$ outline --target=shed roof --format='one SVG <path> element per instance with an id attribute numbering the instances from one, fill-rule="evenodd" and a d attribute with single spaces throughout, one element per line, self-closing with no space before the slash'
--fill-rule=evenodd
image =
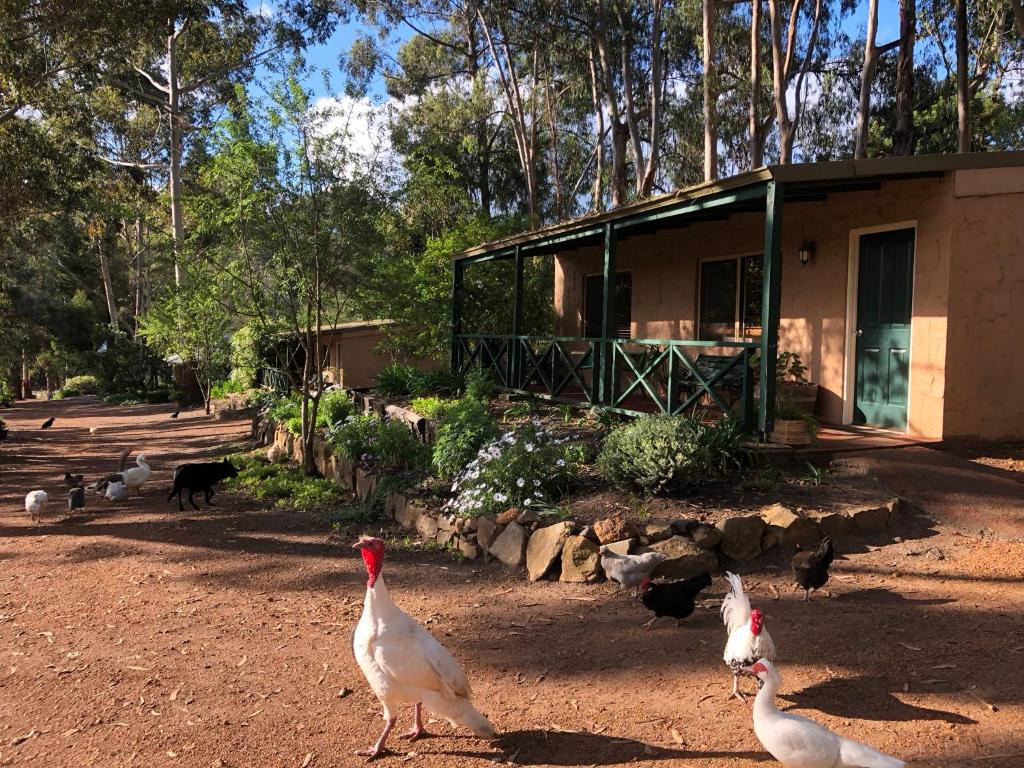
<path id="1" fill-rule="evenodd" d="M 687 204 L 737 192 L 737 202 L 743 197 L 742 192 L 757 189 L 769 181 L 781 183 L 805 196 L 824 192 L 870 188 L 885 180 L 943 175 L 948 172 L 959 170 L 1024 166 L 1024 152 L 976 152 L 972 153 L 879 158 L 767 166 L 723 179 L 682 188 L 675 191 L 622 206 L 612 211 L 590 214 L 469 248 L 454 257 L 458 260 L 513 251 L 515 246 L 532 245 L 544 241 L 556 245 L 561 240 L 577 240 L 583 235 L 600 236 L 599 227 L 608 222 L 622 222 L 660 212 L 670 215 L 672 209 L 681 209 L 680 213 L 687 212 Z"/>

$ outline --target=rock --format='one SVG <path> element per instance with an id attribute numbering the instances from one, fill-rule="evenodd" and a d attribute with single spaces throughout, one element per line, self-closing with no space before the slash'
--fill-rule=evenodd
<path id="1" fill-rule="evenodd" d="M 508 524 L 489 547 L 489 553 L 508 567 L 517 568 L 523 564 L 529 537 L 529 533 L 524 527 L 513 521 Z"/>
<path id="2" fill-rule="evenodd" d="M 285 461 L 287 457 L 286 453 L 282 447 L 275 443 L 267 451 L 267 459 L 272 464 L 276 464 Z"/>
<path id="3" fill-rule="evenodd" d="M 504 526 L 500 526 L 489 516 L 477 518 L 477 541 L 485 553 L 497 537 L 501 532 Z"/>
<path id="4" fill-rule="evenodd" d="M 717 526 L 722 532 L 722 540 L 719 547 L 722 553 L 740 562 L 752 560 L 761 554 L 761 541 L 765 526 L 764 522 L 759 515 L 742 515 L 724 519 L 718 522 Z"/>
<path id="5" fill-rule="evenodd" d="M 536 512 L 530 509 L 527 509 L 520 513 L 516 519 L 519 524 L 524 526 L 529 527 L 540 522 L 540 517 Z"/>
<path id="6" fill-rule="evenodd" d="M 590 583 L 596 581 L 600 574 L 600 557 L 598 545 L 589 539 L 581 536 L 567 536 L 561 554 L 561 571 L 559 579 L 563 582 L 580 583 Z"/>
<path id="7" fill-rule="evenodd" d="M 625 519 L 623 513 L 619 512 L 594 524 L 594 530 L 599 542 L 603 544 L 611 543 L 638 536 L 639 532 L 634 525 Z"/>
<path id="8" fill-rule="evenodd" d="M 670 579 L 679 579 L 688 578 L 703 573 L 713 573 L 718 567 L 718 557 L 713 551 L 702 548 L 686 537 L 678 536 L 651 545 L 650 550 L 663 554 L 668 558 L 657 564 L 651 574 L 652 578 L 658 577 Z"/>
<path id="9" fill-rule="evenodd" d="M 499 525 L 506 525 L 511 522 L 516 520 L 520 513 L 519 509 L 512 507 L 500 513 L 496 516 L 496 520 Z"/>
<path id="10" fill-rule="evenodd" d="M 579 535 L 591 541 L 596 544 L 600 543 L 596 534 L 594 531 L 593 526 L 587 525 L 582 528 Z"/>
<path id="11" fill-rule="evenodd" d="M 780 542 L 780 538 L 779 529 L 774 529 L 769 527 L 764 530 L 761 541 L 761 547 L 763 552 L 766 552 L 778 546 Z"/>
<path id="12" fill-rule="evenodd" d="M 355 490 L 355 468 L 350 460 L 342 456 L 338 456 L 336 469 L 335 482 L 344 489 L 351 490 Z"/>
<path id="13" fill-rule="evenodd" d="M 480 549 L 477 543 L 464 538 L 459 540 L 459 550 L 465 558 L 472 560 L 480 556 Z"/>
<path id="14" fill-rule="evenodd" d="M 530 537 L 526 552 L 526 564 L 529 581 L 538 581 L 546 574 L 554 562 L 559 558 L 564 544 L 572 529 L 572 522 L 561 522 L 536 530 Z"/>
<path id="15" fill-rule="evenodd" d="M 404 494 L 398 494 L 403 501 L 396 504 L 395 509 L 395 519 L 404 529 L 411 529 L 416 527 L 418 519 L 424 514 L 426 510 L 412 501 L 405 498 Z"/>
<path id="16" fill-rule="evenodd" d="M 835 512 L 816 511 L 809 513 L 809 516 L 823 534 L 836 541 L 851 535 L 855 529 L 852 520 L 847 516 L 841 513 Z"/>
<path id="17" fill-rule="evenodd" d="M 435 540 L 437 535 L 438 529 L 436 519 L 431 515 L 424 511 L 417 519 L 415 523 L 416 530 L 424 541 Z"/>
<path id="18" fill-rule="evenodd" d="M 457 537 L 457 534 L 454 527 L 443 529 L 439 527 L 435 540 L 439 544 L 445 548 L 451 541 Z"/>
<path id="19" fill-rule="evenodd" d="M 464 530 L 468 532 L 473 532 L 477 530 L 478 524 L 478 518 L 464 518 Z"/>
<path id="20" fill-rule="evenodd" d="M 455 529 L 454 517 L 442 514 L 437 517 L 437 526 L 439 531 L 450 532 L 455 532 L 456 528 Z"/>
<path id="21" fill-rule="evenodd" d="M 627 539 L 613 542 L 603 545 L 605 547 L 611 552 L 618 555 L 625 555 L 630 554 L 636 539 Z"/>
<path id="22" fill-rule="evenodd" d="M 704 549 L 714 549 L 719 545 L 722 539 L 722 532 L 717 528 L 713 526 L 705 524 L 700 524 L 693 529 L 690 535 L 693 541 L 699 546 Z"/>
<path id="23" fill-rule="evenodd" d="M 669 539 L 676 534 L 672 526 L 667 524 L 647 524 L 644 528 L 643 535 L 643 539 L 647 544 L 651 544 Z"/>
<path id="24" fill-rule="evenodd" d="M 356 492 L 360 499 L 366 500 L 376 487 L 378 480 L 378 476 L 360 467 L 356 469 L 355 477 L 356 479 L 355 488 Z"/>
<path id="25" fill-rule="evenodd" d="M 672 521 L 671 525 L 677 535 L 685 536 L 690 535 L 695 528 L 700 525 L 700 521 L 689 519 L 680 519 Z"/>
<path id="26" fill-rule="evenodd" d="M 778 542 L 788 547 L 800 546 L 809 547 L 817 544 L 821 536 L 820 532 L 813 522 L 797 514 L 782 504 L 778 503 L 762 509 L 760 514 L 762 519 L 777 535 Z"/>
<path id="27" fill-rule="evenodd" d="M 900 500 L 896 499 L 880 506 L 856 509 L 847 512 L 858 532 L 864 534 L 879 533 L 888 527 L 894 509 L 898 508 Z"/>

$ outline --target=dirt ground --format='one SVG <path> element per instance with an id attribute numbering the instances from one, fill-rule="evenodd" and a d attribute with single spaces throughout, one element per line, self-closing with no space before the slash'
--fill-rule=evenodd
<path id="1" fill-rule="evenodd" d="M 0 766 L 361 766 L 353 751 L 371 745 L 381 728 L 378 706 L 350 655 L 349 640 L 361 608 L 366 572 L 350 545 L 357 530 L 336 537 L 310 515 L 269 510 L 225 494 L 216 508 L 181 513 L 165 499 L 173 466 L 184 459 L 214 456 L 222 444 L 245 439 L 246 422 L 216 422 L 194 411 L 170 421 L 170 406 L 105 407 L 90 401 L 20 404 L 3 414 L 15 431 L 0 457 Z M 491 564 L 457 563 L 444 553 L 407 550 L 391 553 L 383 571 L 396 600 L 444 642 L 468 671 L 479 705 L 503 735 L 491 745 L 437 723 L 427 726 L 438 735 L 409 745 L 396 739 L 384 764 L 422 766 L 666 766 L 736 768 L 772 763 L 752 732 L 749 705 L 725 699 L 732 679 L 720 659 L 725 635 L 716 610 L 725 582 L 717 577 L 705 605 L 680 627 L 640 628 L 647 615 L 640 604 L 601 585 L 528 584 Z M 742 571 L 775 639 L 784 677 L 780 704 L 919 766 L 1024 766 L 1024 545 L 961 535 L 919 519 L 908 521 L 897 542 L 843 542 L 827 595 L 806 604 L 788 587 L 786 568 L 771 563 Z M 22 507 L 26 491 L 44 487 L 62 503 L 61 479 L 66 468 L 93 476 L 110 471 L 122 446 L 145 451 L 155 470 L 151 483 L 121 508 L 98 503 L 81 520 L 32 525 Z M 53 414 L 54 429 L 41 433 L 37 425 Z"/>

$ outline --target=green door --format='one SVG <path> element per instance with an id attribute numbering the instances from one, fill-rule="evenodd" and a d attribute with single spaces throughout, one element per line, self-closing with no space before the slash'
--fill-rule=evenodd
<path id="1" fill-rule="evenodd" d="M 906 430 L 907 414 L 913 283 L 913 259 L 914 229 L 907 229 L 862 236 L 860 240 L 856 341 L 856 381 L 854 423 Z"/>

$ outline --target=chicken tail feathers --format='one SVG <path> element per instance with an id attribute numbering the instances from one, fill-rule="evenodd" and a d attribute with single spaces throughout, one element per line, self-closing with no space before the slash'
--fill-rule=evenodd
<path id="1" fill-rule="evenodd" d="M 730 572 L 726 572 L 726 576 L 730 584 L 731 590 L 723 599 L 720 611 L 724 624 L 730 634 L 749 620 L 751 610 L 749 600 L 744 591 L 741 578 Z"/>
<path id="2" fill-rule="evenodd" d="M 840 760 L 839 765 L 845 768 L 901 768 L 905 767 L 905 762 L 896 758 L 886 755 L 862 743 L 842 738 L 840 738 Z"/>
<path id="3" fill-rule="evenodd" d="M 429 697 L 425 697 L 423 702 L 427 709 L 434 714 L 449 720 L 452 724 L 466 726 L 480 739 L 493 739 L 496 735 L 496 731 L 487 718 L 478 711 L 466 697 L 446 698 L 439 695 L 434 695 Z"/>

